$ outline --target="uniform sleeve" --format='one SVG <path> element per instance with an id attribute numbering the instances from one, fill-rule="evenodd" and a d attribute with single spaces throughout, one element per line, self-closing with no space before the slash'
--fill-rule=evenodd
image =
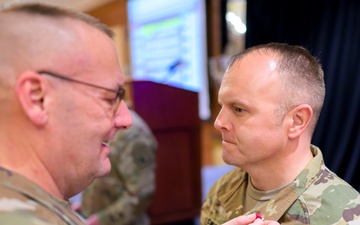
<path id="1" fill-rule="evenodd" d="M 243 198 L 246 188 L 246 183 L 247 177 L 246 172 L 238 168 L 235 168 L 221 177 L 215 183 L 210 189 L 203 204 L 202 203 L 200 218 L 200 223 L 210 225 L 222 224 L 234 218 L 243 214 L 242 210 L 237 210 L 238 209 L 242 208 Z M 235 210 L 240 212 L 234 217 L 231 217 L 234 213 Z"/>
<path id="2" fill-rule="evenodd" d="M 18 211 L 11 211 L 4 213 L 0 210 L 0 224 L 3 225 L 55 225 L 53 224 L 62 225 L 67 225 L 68 223 L 56 215 L 48 216 L 50 215 L 45 215 L 37 211 L 16 210 Z M 86 225 L 86 224 L 79 220 L 78 222 L 72 221 L 72 224 L 81 225 Z"/>
<path id="3" fill-rule="evenodd" d="M 10 212 L 3 214 L 0 211 L 0 224 L 3 225 L 25 224 L 28 225 L 51 225 L 54 224 L 49 221 L 44 220 L 46 219 L 39 218 L 33 213 L 24 211 L 20 212 L 19 211 L 17 212 Z"/>
<path id="4" fill-rule="evenodd" d="M 200 220 L 200 224 L 209 225 L 216 225 L 220 224 L 215 221 L 212 217 L 220 211 L 221 211 L 221 207 L 219 202 L 218 201 L 217 197 L 217 193 L 221 183 L 220 181 L 217 181 L 210 189 L 202 205 L 201 209 Z"/>

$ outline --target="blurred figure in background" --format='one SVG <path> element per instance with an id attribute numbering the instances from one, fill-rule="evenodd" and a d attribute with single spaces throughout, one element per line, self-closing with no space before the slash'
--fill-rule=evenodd
<path id="1" fill-rule="evenodd" d="M 112 165 L 112 169 L 109 175 L 103 178 L 96 179 L 83 193 L 79 213 L 87 219 L 87 223 L 93 225 L 97 224 L 102 225 L 146 225 L 150 223 L 147 213 L 148 208 L 151 202 L 155 189 L 155 157 L 157 146 L 157 142 L 151 131 L 143 119 L 135 112 L 135 111 L 130 110 L 134 122 L 130 129 L 126 130 L 119 130 L 114 138 L 110 143 L 111 152 L 109 157 Z"/>

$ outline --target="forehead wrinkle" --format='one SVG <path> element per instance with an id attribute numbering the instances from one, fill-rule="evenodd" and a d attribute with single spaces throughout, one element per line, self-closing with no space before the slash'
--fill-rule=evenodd
<path id="1" fill-rule="evenodd" d="M 226 95 L 227 97 L 222 97 L 222 101 L 226 100 L 230 97 L 242 99 L 244 104 L 248 103 L 249 105 L 259 101 L 259 97 L 271 100 L 275 97 L 277 100 L 281 94 L 281 87 L 282 83 L 279 80 L 277 58 L 268 52 L 255 51 L 244 56 L 234 63 L 224 75 L 219 91 L 219 95 Z"/>

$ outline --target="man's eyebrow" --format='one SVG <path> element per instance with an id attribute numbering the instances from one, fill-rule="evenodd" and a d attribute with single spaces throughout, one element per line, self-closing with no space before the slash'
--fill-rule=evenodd
<path id="1" fill-rule="evenodd" d="M 223 105 L 224 103 L 230 105 L 249 105 L 249 103 L 245 100 L 237 98 L 233 98 L 235 99 L 226 100 L 226 98 L 223 102 L 222 100 Z M 220 103 L 220 99 L 218 99 L 218 103 Z"/>

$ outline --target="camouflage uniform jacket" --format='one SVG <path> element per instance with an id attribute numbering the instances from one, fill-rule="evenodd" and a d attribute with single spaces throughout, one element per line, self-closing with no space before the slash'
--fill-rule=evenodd
<path id="1" fill-rule="evenodd" d="M 127 130 L 119 130 L 114 138 L 110 143 L 111 152 L 109 157 L 112 165 L 111 173 L 105 177 L 97 179 L 82 193 L 81 214 L 86 218 L 95 213 L 98 217 L 101 225 L 145 225 L 150 223 L 146 212 L 151 202 L 155 189 L 155 157 L 157 146 L 157 142 L 150 129 L 140 116 L 133 111 L 130 112 L 133 118 L 133 125 Z"/>
<path id="2" fill-rule="evenodd" d="M 247 187 L 248 175 L 244 170 L 237 168 L 220 178 L 210 190 L 202 206 L 201 217 L 201 224 L 221 224 L 231 219 L 241 215 L 256 212 L 264 216 L 266 220 L 275 220 L 282 224 L 289 224 L 293 225 L 302 224 L 327 225 L 334 224 L 360 224 L 360 194 L 348 184 L 333 173 L 324 165 L 322 153 L 317 147 L 311 145 L 311 148 L 314 158 L 300 174 L 296 178 L 291 184 L 283 189 L 270 200 L 247 212 L 242 211 L 246 188 Z"/>
<path id="3" fill-rule="evenodd" d="M 56 225 L 85 225 L 73 211 L 70 206 L 70 202 L 56 198 L 48 193 L 36 184 L 35 183 L 20 175 L 0 167 L 0 224 L 3 225 Z"/>

